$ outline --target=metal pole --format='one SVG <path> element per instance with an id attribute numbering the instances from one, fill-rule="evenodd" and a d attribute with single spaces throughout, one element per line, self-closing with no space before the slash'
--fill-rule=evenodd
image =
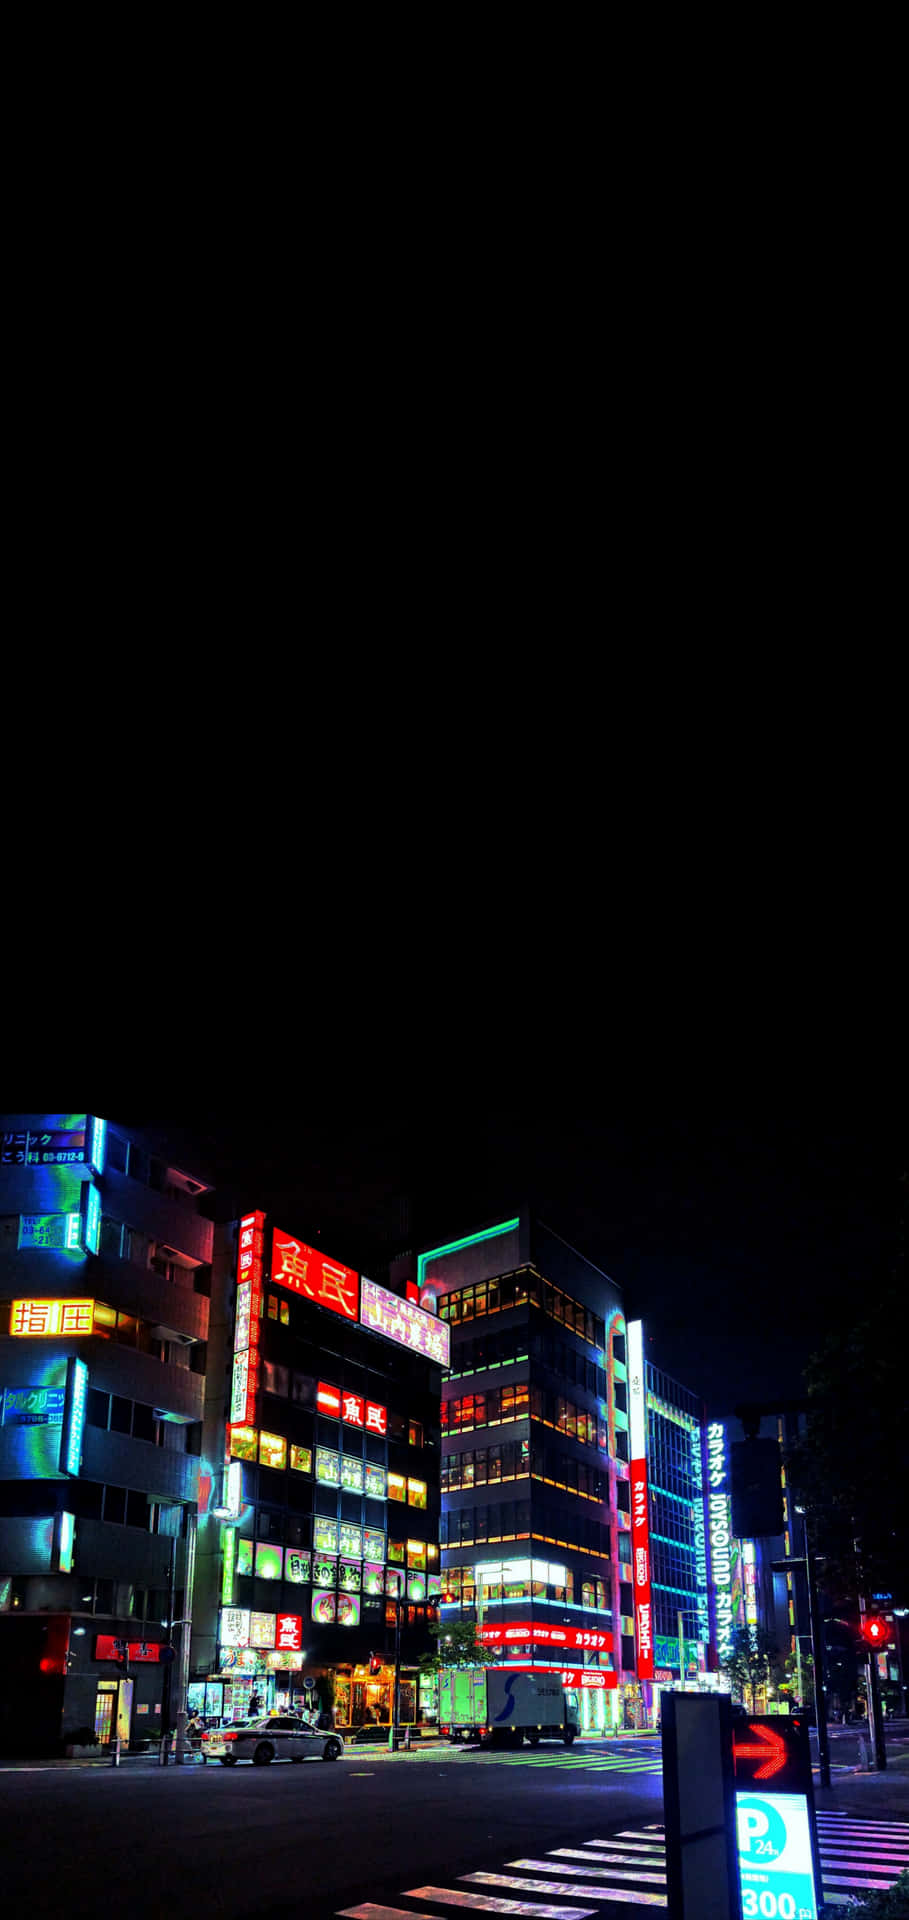
<path id="1" fill-rule="evenodd" d="M 814 1668 L 814 1688 L 820 1776 L 820 1786 L 829 1788 L 831 1784 L 826 1702 L 824 1650 L 817 1592 L 814 1560 L 809 1538 L 807 1513 L 803 1513 L 803 1521 L 809 1620 Z"/>
<path id="2" fill-rule="evenodd" d="M 680 1670 L 680 1690 L 684 1691 L 685 1681 L 684 1639 L 683 1624 L 683 1613 L 680 1609 L 677 1614 L 677 1624 Z"/>
<path id="3" fill-rule="evenodd" d="M 867 1679 L 869 1730 L 871 1746 L 871 1771 L 886 1771 L 887 1763 L 876 1650 L 869 1646 L 867 1650 Z"/>
<path id="4" fill-rule="evenodd" d="M 399 1593 L 395 1601 L 395 1662 L 392 1709 L 392 1721 L 389 1738 L 390 1751 L 395 1751 L 398 1728 L 400 1697 L 401 1635 L 401 1598 Z"/>
<path id="5" fill-rule="evenodd" d="M 800 1645 L 800 1635 L 796 1632 L 795 1637 L 796 1653 L 797 1675 L 797 1687 L 798 1703 L 800 1708 L 804 1705 L 802 1676 L 801 1656 Z"/>
<path id="6" fill-rule="evenodd" d="M 170 1731 L 171 1679 L 173 1660 L 165 1663 L 165 1671 L 162 1686 L 162 1710 L 161 1743 L 159 1751 L 159 1764 L 166 1767 L 168 1763 L 168 1748 Z M 175 1587 L 176 1557 L 176 1537 L 171 1535 L 169 1564 L 167 1579 L 169 1643 L 172 1647 Z"/>
<path id="7" fill-rule="evenodd" d="M 197 1513 L 189 1508 L 186 1517 L 185 1572 L 184 1583 L 184 1615 L 181 1626 L 181 1648 L 178 1692 L 177 1731 L 175 1759 L 177 1765 L 183 1764 L 185 1759 L 184 1747 L 185 1743 L 186 1707 L 190 1665 L 192 1621 L 192 1610 L 197 1538 Z"/>

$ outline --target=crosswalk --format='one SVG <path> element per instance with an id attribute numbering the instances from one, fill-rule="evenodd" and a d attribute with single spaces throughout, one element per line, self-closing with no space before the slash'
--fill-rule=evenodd
<path id="1" fill-rule="evenodd" d="M 572 1750 L 568 1752 L 563 1750 L 540 1753 L 506 1752 L 474 1756 L 482 1764 L 531 1768 L 557 1768 L 569 1771 L 640 1773 L 662 1773 L 662 1759 L 658 1753 L 599 1753 Z"/>
<path id="2" fill-rule="evenodd" d="M 661 1910 L 667 1907 L 665 1842 L 663 1826 L 657 1823 L 623 1830 L 613 1836 L 552 1848 L 539 1855 L 519 1858 L 457 1876 L 455 1886 L 427 1884 L 405 1889 L 396 1897 L 414 1905 L 400 1906 L 367 1902 L 339 1910 L 339 1920 L 446 1920 L 452 1909 L 487 1915 L 526 1916 L 528 1920 L 599 1920 L 634 1906 Z M 817 1814 L 824 1902 L 848 1907 L 852 1897 L 891 1887 L 903 1869 L 909 1867 L 909 1822 L 868 1820 L 834 1810 Z"/>

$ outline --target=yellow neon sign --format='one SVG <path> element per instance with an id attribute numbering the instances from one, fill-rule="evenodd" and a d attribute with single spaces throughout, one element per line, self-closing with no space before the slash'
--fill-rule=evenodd
<path id="1" fill-rule="evenodd" d="M 11 1301 L 9 1335 L 22 1337 L 45 1336 L 63 1336 L 92 1334 L 95 1301 L 91 1299 L 24 1299 Z"/>

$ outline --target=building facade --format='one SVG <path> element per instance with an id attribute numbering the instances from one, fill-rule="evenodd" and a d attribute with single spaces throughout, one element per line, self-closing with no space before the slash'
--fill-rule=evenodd
<path id="1" fill-rule="evenodd" d="M 119 1725 L 124 1737 L 160 1729 L 168 1672 L 179 1667 L 186 1575 L 197 1506 L 213 1255 L 213 1224 L 199 1211 L 208 1187 L 203 1175 L 169 1158 L 165 1142 L 82 1114 L 14 1114 L 3 1119 L 0 1191 L 0 1748 L 8 1752 L 51 1751 L 85 1731 L 107 1741 Z"/>
<path id="2" fill-rule="evenodd" d="M 442 1621 L 474 1620 L 485 1643 L 509 1664 L 557 1668 L 580 1689 L 584 1729 L 597 1730 L 639 1710 L 632 1607 L 625 1329 L 619 1291 L 610 1279 L 548 1229 L 522 1214 L 418 1255 L 415 1283 L 420 1301 L 435 1308 L 451 1334 L 451 1361 L 442 1399 Z"/>
<path id="3" fill-rule="evenodd" d="M 331 1713 L 342 1731 L 389 1724 L 393 1710 L 396 1657 L 399 1671 L 399 1722 L 412 1725 L 421 1714 L 415 1662 L 430 1645 L 426 1630 L 440 1593 L 440 1395 L 449 1331 L 438 1319 L 278 1226 L 259 1209 L 242 1217 L 230 1234 L 234 1275 L 223 1321 L 230 1331 L 228 1363 L 210 1389 L 205 1437 L 210 1473 L 200 1521 L 190 1706 L 236 1719 L 259 1707 L 304 1705 Z"/>
<path id="4" fill-rule="evenodd" d="M 649 1517 L 655 1672 L 655 1684 L 695 1680 L 710 1669 L 710 1600 L 707 1515 L 705 1507 L 704 1406 L 697 1396 L 651 1362 L 645 1361 Z"/>

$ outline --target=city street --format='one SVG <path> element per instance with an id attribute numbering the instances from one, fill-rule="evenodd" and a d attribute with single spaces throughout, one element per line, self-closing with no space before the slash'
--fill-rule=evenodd
<path id="1" fill-rule="evenodd" d="M 453 1907 L 497 1913 L 543 1915 L 616 1917 L 632 1904 L 662 1907 L 665 1895 L 659 1742 L 631 1738 L 499 1753 L 462 1752 L 444 1745 L 406 1755 L 353 1747 L 337 1765 L 159 1768 L 140 1762 L 110 1767 L 5 1767 L 0 1774 L 0 1815 L 7 1841 L 3 1888 L 10 1911 L 66 1912 L 69 1920 L 145 1914 L 181 1920 L 212 1914 L 223 1920 L 323 1920 L 352 1911 L 355 1920 L 382 1920 L 383 1913 L 440 1919 Z M 891 1879 L 909 1859 L 909 1775 L 897 1764 L 889 1777 L 855 1776 L 843 1765 L 829 1794 L 819 1795 L 823 1864 L 833 1890 Z"/>

